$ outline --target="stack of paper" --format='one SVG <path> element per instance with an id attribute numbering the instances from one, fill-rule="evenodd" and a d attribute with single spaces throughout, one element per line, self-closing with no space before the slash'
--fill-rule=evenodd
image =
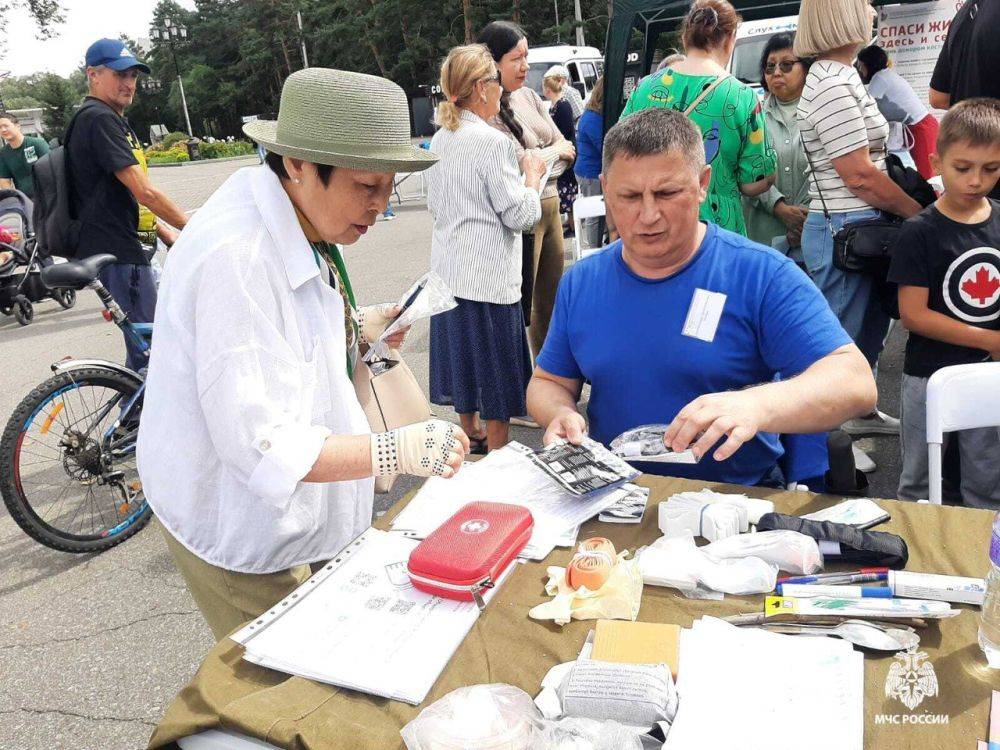
<path id="1" fill-rule="evenodd" d="M 511 443 L 504 448 L 491 452 L 481 461 L 465 464 L 453 479 L 430 478 L 392 523 L 393 530 L 402 531 L 415 538 L 424 538 L 439 526 L 464 505 L 473 501 L 500 502 L 522 505 L 531 511 L 534 521 L 534 531 L 523 556 L 533 559 L 542 559 L 567 536 L 574 536 L 576 527 L 616 504 L 629 492 L 623 488 L 604 489 L 581 497 L 556 482 L 551 475 L 526 456 L 524 451 L 532 452 L 521 444 Z"/>
<path id="2" fill-rule="evenodd" d="M 678 689 L 681 704 L 663 747 L 667 750 L 690 750 L 694 748 L 737 748 L 749 750 L 863 750 L 863 655 L 846 642 L 828 638 L 800 638 L 751 629 L 740 629 L 714 618 L 705 617 L 682 632 Z"/>
<path id="3" fill-rule="evenodd" d="M 416 705 L 422 702 L 480 614 L 475 603 L 440 598 L 412 588 L 405 564 L 417 540 L 370 528 L 318 573 L 272 609 L 231 636 L 245 647 L 244 660 L 283 672 Z M 511 565 L 499 584 L 483 597 L 489 601 L 505 579 L 517 566 Z"/>
<path id="4" fill-rule="evenodd" d="M 720 493 L 707 489 L 695 492 L 684 492 L 673 495 L 659 506 L 659 527 L 662 533 L 669 537 L 683 536 L 689 533 L 713 541 L 748 532 L 750 524 L 756 524 L 761 516 L 774 510 L 773 502 L 743 495 Z"/>

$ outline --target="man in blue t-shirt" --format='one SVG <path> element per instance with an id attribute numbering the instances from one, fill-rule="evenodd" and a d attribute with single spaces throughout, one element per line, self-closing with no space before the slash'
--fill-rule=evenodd
<path id="1" fill-rule="evenodd" d="M 622 239 L 579 263 L 562 279 L 548 335 L 527 393 L 529 412 L 546 430 L 544 443 L 562 437 L 577 442 L 588 427 L 576 407 L 584 380 L 592 383 L 588 412 L 591 436 L 605 444 L 627 429 L 650 423 L 666 423 L 665 444 L 676 452 L 691 448 L 702 459 L 696 465 L 654 464 L 640 466 L 649 472 L 750 485 L 773 481 L 782 449 L 777 434 L 824 432 L 874 408 L 877 390 L 868 364 L 808 277 L 783 255 L 713 225 L 698 222 L 699 205 L 705 197 L 710 177 L 698 129 L 678 111 L 656 108 L 632 116 L 612 128 L 605 137 L 602 180 L 607 206 L 618 226 Z"/>

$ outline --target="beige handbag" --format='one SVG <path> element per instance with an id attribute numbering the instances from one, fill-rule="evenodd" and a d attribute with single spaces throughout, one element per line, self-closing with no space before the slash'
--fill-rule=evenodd
<path id="1" fill-rule="evenodd" d="M 430 419 L 432 415 L 429 404 L 412 372 L 402 359 L 398 351 L 392 350 L 388 359 L 376 361 L 370 366 L 359 358 L 354 373 L 354 384 L 357 396 L 373 432 L 383 432 Z M 375 491 L 383 494 L 389 492 L 396 478 L 392 477 L 375 477 Z"/>

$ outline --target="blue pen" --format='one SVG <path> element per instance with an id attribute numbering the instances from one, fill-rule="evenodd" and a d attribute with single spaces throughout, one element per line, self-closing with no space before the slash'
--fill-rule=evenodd
<path id="1" fill-rule="evenodd" d="M 785 578 L 780 581 L 781 584 L 852 584 L 885 581 L 889 578 L 887 573 L 875 573 L 853 574 L 846 573 L 842 575 L 832 574 L 827 574 L 819 576 L 804 576 Z"/>
<path id="2" fill-rule="evenodd" d="M 854 598 L 893 598 L 892 589 L 885 587 L 826 585 L 807 585 L 783 583 L 777 585 L 776 590 L 779 596 L 809 598 L 822 596 L 827 597 Z"/>

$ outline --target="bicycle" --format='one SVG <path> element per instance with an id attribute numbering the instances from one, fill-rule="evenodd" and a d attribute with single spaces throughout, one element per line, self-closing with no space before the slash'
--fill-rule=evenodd
<path id="1" fill-rule="evenodd" d="M 55 550 L 77 553 L 100 552 L 127 540 L 149 522 L 152 512 L 144 496 L 135 464 L 135 448 L 145 386 L 144 374 L 105 359 L 66 359 L 50 365 L 54 375 L 32 390 L 16 407 L 0 438 L 0 493 L 14 521 L 33 539 Z M 41 271 L 41 280 L 48 288 L 93 289 L 105 307 L 104 317 L 118 326 L 148 357 L 153 325 L 132 323 L 97 277 L 102 268 L 117 259 L 107 254 L 50 266 Z"/>

